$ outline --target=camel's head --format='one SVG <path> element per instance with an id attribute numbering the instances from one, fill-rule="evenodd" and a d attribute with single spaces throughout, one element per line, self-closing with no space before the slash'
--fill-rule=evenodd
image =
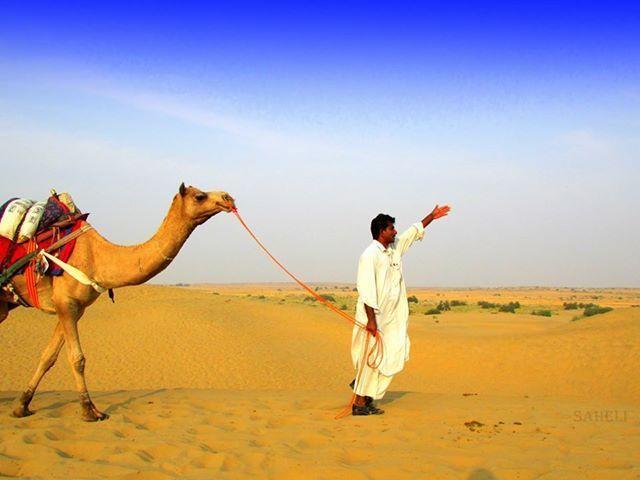
<path id="1" fill-rule="evenodd" d="M 222 191 L 205 192 L 191 186 L 187 187 L 182 183 L 179 188 L 179 192 L 176 196 L 175 201 L 181 202 L 181 210 L 184 216 L 193 221 L 196 225 L 200 225 L 213 216 L 221 212 L 231 212 L 235 207 L 234 199 L 227 193 Z"/>

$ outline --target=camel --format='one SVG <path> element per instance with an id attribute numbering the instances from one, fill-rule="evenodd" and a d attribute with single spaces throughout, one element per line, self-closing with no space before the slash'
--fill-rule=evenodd
<path id="1" fill-rule="evenodd" d="M 121 246 L 113 244 L 102 237 L 95 229 L 91 229 L 77 238 L 75 247 L 68 263 L 85 273 L 104 289 L 112 289 L 144 283 L 165 269 L 172 261 L 195 228 L 220 212 L 231 212 L 235 207 L 234 200 L 227 192 L 205 192 L 193 187 L 181 184 L 161 225 L 153 237 L 144 243 L 132 246 Z M 67 343 L 67 355 L 80 397 L 83 420 L 91 422 L 108 419 L 108 415 L 98 410 L 88 392 L 84 376 L 85 358 L 80 343 L 77 324 L 84 312 L 100 295 L 93 287 L 83 285 L 66 273 L 57 277 L 43 276 L 37 287 L 41 310 L 49 314 L 55 314 L 59 317 L 52 338 L 43 351 L 35 372 L 26 389 L 19 397 L 13 413 L 14 417 L 25 417 L 34 413 L 29 409 L 29 405 L 40 382 L 46 373 L 55 363 L 63 345 Z M 24 298 L 28 298 L 24 275 L 15 275 L 12 280 L 15 290 Z M 12 299 L 3 292 L 4 296 L 0 296 L 0 322 L 6 319 Z"/>

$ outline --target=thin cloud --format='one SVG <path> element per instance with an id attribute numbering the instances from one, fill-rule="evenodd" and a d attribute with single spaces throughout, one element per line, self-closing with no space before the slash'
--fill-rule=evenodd
<path id="1" fill-rule="evenodd" d="M 140 110 L 160 114 L 193 125 L 224 133 L 248 143 L 253 146 L 280 155 L 312 157 L 331 157 L 331 158 L 360 155 L 360 153 L 333 144 L 329 141 L 321 141 L 304 137 L 299 135 L 290 134 L 261 127 L 246 119 L 221 114 L 194 105 L 207 103 L 194 97 L 187 98 L 161 94 L 154 92 L 129 89 L 112 84 L 106 85 L 91 81 L 81 85 L 75 83 L 66 86 L 78 89 L 88 94 L 113 100 L 121 104 Z M 86 85 L 95 85 L 90 88 Z"/>
<path id="2" fill-rule="evenodd" d="M 37 77 L 46 82 L 52 87 L 79 92 L 92 96 L 109 99 L 138 110 L 159 114 L 189 124 L 224 133 L 255 147 L 276 155 L 303 157 L 307 159 L 314 158 L 355 158 L 375 155 L 376 152 L 364 152 L 333 143 L 331 139 L 320 139 L 286 132 L 258 125 L 249 119 L 221 114 L 210 109 L 201 107 L 208 102 L 194 95 L 169 95 L 143 88 L 130 87 L 103 72 L 76 65 L 65 60 L 55 61 L 42 61 L 35 64 L 21 61 L 6 62 L 0 59 L 0 66 L 5 66 L 14 73 L 7 81 L 18 82 L 20 77 L 27 78 Z M 128 79 L 128 85 L 141 79 Z"/>

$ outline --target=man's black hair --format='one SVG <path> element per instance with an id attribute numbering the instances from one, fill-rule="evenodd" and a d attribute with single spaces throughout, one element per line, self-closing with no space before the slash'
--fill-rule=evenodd
<path id="1" fill-rule="evenodd" d="M 373 239 L 377 239 L 381 231 L 387 228 L 388 223 L 395 224 L 395 218 L 388 215 L 380 213 L 371 221 L 371 232 Z"/>

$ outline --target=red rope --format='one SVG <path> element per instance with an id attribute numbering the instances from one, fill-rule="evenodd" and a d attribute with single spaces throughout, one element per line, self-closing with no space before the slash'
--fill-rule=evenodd
<path id="1" fill-rule="evenodd" d="M 337 314 L 362 330 L 366 332 L 366 337 L 363 349 L 363 357 L 358 369 L 358 373 L 356 379 L 356 385 L 363 369 L 365 357 L 368 366 L 374 369 L 378 369 L 383 357 L 383 349 L 382 334 L 378 331 L 375 337 L 375 343 L 367 353 L 367 348 L 370 332 L 366 330 L 366 327 L 359 323 L 350 315 L 334 306 L 332 303 L 317 293 L 293 274 L 279 261 L 270 252 L 257 237 L 244 221 L 236 209 L 232 209 L 233 212 L 241 224 L 260 247 L 281 269 L 301 287 L 313 296 L 317 300 Z M 355 399 L 355 393 L 354 393 L 348 406 L 335 417 L 337 419 L 344 417 L 349 413 Z"/>
<path id="2" fill-rule="evenodd" d="M 40 305 L 37 289 L 36 267 L 38 259 L 36 255 L 27 265 L 25 271 L 25 279 L 27 290 L 33 306 L 39 309 Z M 38 246 L 34 239 L 31 239 L 26 246 L 26 253 L 28 254 L 37 250 Z"/>

